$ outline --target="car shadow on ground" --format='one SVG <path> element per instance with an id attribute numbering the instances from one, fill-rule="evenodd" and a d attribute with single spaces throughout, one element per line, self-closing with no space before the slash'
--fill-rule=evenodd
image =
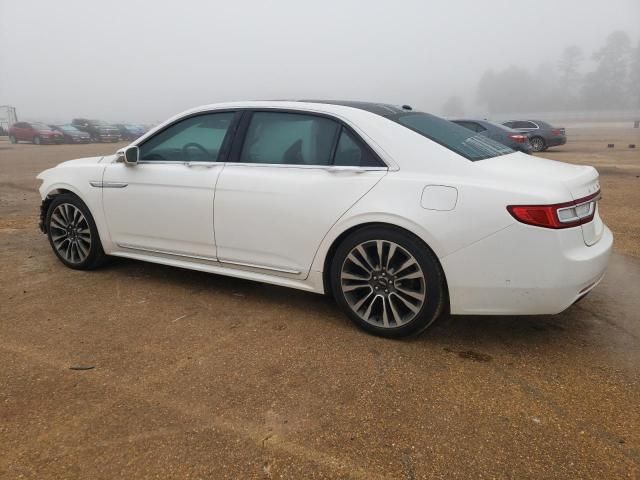
<path id="1" fill-rule="evenodd" d="M 366 333 L 357 329 L 340 310 L 331 297 L 242 279 L 120 258 L 115 258 L 101 271 L 121 277 L 124 282 L 130 279 L 142 278 L 158 287 L 184 290 L 188 293 L 216 297 L 223 295 L 246 298 L 250 302 L 257 303 L 266 310 L 286 309 L 289 316 L 300 316 L 314 322 L 325 322 L 333 327 L 372 337 Z M 483 361 L 485 353 L 478 352 L 476 359 L 472 348 L 490 350 L 507 347 L 526 350 L 561 341 L 558 337 L 578 336 L 590 327 L 574 306 L 564 313 L 557 315 L 525 316 L 462 316 L 443 314 L 430 328 L 418 335 L 391 341 L 401 344 L 423 344 L 431 348 L 456 348 L 464 355 L 465 349 L 469 349 L 471 359 Z"/>

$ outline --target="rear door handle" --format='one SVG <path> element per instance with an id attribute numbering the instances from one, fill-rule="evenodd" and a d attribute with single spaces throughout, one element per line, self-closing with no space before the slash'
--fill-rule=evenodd
<path id="1" fill-rule="evenodd" d="M 189 167 L 197 167 L 212 168 L 218 165 L 218 163 L 212 162 L 201 162 L 194 161 L 190 162 L 186 162 L 185 165 Z"/>
<path id="2" fill-rule="evenodd" d="M 367 170 L 361 167 L 330 167 L 329 166 L 328 171 L 335 174 L 336 173 L 348 172 L 351 173 L 362 173 L 366 171 Z"/>

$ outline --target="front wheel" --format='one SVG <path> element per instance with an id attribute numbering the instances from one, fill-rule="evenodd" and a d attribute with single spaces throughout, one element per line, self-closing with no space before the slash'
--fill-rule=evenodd
<path id="1" fill-rule="evenodd" d="M 357 231 L 346 238 L 337 249 L 331 263 L 331 286 L 334 297 L 339 305 L 358 326 L 371 333 L 387 337 L 399 337 L 421 332 L 435 321 L 443 309 L 445 296 L 443 275 L 435 255 L 417 238 L 410 234 L 392 228 L 371 226 Z"/>
<path id="2" fill-rule="evenodd" d="M 40 145 L 41 143 L 41 138 L 39 136 L 35 136 L 33 139 L 33 144 Z"/>
<path id="3" fill-rule="evenodd" d="M 10 134 L 9 139 L 11 144 L 16 144 L 17 142 L 17 140 L 15 136 L 11 135 Z"/>
<path id="4" fill-rule="evenodd" d="M 101 265 L 106 257 L 103 250 L 95 223 L 87 206 L 77 196 L 70 194 L 62 194 L 54 197 L 49 207 L 46 218 L 46 223 L 49 242 L 54 252 L 61 262 L 72 269 L 87 270 L 95 268 Z"/>

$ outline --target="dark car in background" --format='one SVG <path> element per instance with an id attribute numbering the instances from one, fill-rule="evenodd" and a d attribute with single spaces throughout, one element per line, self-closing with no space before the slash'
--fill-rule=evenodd
<path id="1" fill-rule="evenodd" d="M 118 129 L 114 126 L 106 122 L 100 120 L 77 118 L 72 120 L 72 125 L 76 128 L 89 134 L 93 142 L 116 142 L 120 141 L 120 135 Z"/>
<path id="2" fill-rule="evenodd" d="M 564 128 L 554 127 L 546 122 L 538 120 L 511 120 L 503 123 L 503 125 L 528 135 L 534 152 L 538 152 L 543 151 L 550 147 L 564 145 L 567 141 L 566 133 Z"/>
<path id="3" fill-rule="evenodd" d="M 503 125 L 486 120 L 468 119 L 456 119 L 451 121 L 461 126 L 498 142 L 515 150 L 527 153 L 532 153 L 532 147 L 529 141 L 527 134 L 514 130 Z"/>
<path id="4" fill-rule="evenodd" d="M 135 140 L 141 136 L 146 133 L 147 129 L 141 125 L 133 124 L 115 124 L 114 126 L 118 129 L 122 140 L 132 141 Z"/>
<path id="5" fill-rule="evenodd" d="M 80 130 L 76 128 L 70 124 L 64 124 L 60 125 L 50 125 L 51 128 L 56 131 L 62 133 L 65 143 L 91 143 L 91 138 L 89 134 Z"/>
<path id="6" fill-rule="evenodd" d="M 28 141 L 38 145 L 47 143 L 54 144 L 60 144 L 64 143 L 63 135 L 59 132 L 52 130 L 49 125 L 39 122 L 15 122 L 9 129 L 9 136 L 11 143 L 16 143 L 20 141 Z"/>

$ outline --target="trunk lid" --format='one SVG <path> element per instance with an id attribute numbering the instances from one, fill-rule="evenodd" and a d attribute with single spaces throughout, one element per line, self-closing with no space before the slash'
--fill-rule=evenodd
<path id="1" fill-rule="evenodd" d="M 495 173 L 499 177 L 511 180 L 515 183 L 521 183 L 525 182 L 530 186 L 540 185 L 541 191 L 550 184 L 562 185 L 567 190 L 571 197 L 550 199 L 548 203 L 557 203 L 569 201 L 576 201 L 597 193 L 600 189 L 598 172 L 594 167 L 570 164 L 532 156 L 522 153 L 516 153 L 480 161 L 475 164 L 482 164 L 483 168 Z M 591 246 L 599 241 L 604 231 L 604 225 L 598 214 L 597 201 L 594 207 L 596 211 L 592 221 L 581 226 L 584 241 L 586 245 Z"/>

